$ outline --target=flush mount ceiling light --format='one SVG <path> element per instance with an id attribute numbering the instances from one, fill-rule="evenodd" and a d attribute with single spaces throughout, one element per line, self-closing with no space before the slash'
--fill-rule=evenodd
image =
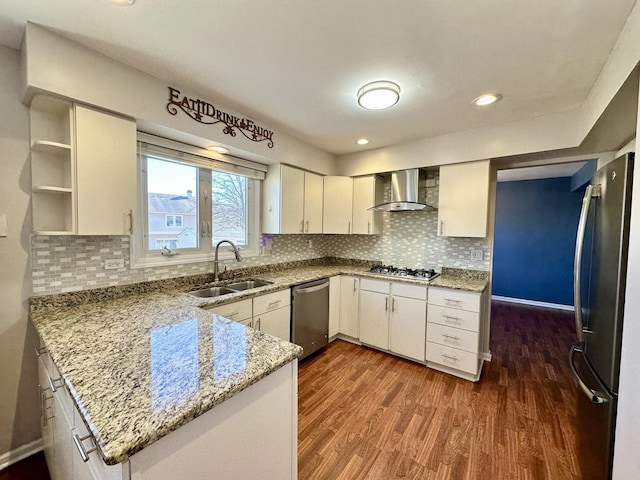
<path id="1" fill-rule="evenodd" d="M 107 0 L 108 2 L 114 5 L 121 6 L 130 6 L 134 4 L 136 0 Z"/>
<path id="2" fill-rule="evenodd" d="M 369 140 L 365 138 L 359 138 L 356 143 L 359 145 L 365 145 L 369 143 Z"/>
<path id="3" fill-rule="evenodd" d="M 207 147 L 207 149 L 221 154 L 225 154 L 229 153 L 229 149 L 226 148 L 221 146 L 209 146 L 211 147 Z"/>
<path id="4" fill-rule="evenodd" d="M 495 103 L 501 99 L 502 95 L 498 93 L 487 93 L 489 94 L 484 94 L 474 99 L 472 103 L 478 106 L 486 106 Z"/>
<path id="5" fill-rule="evenodd" d="M 375 81 L 364 85 L 358 90 L 357 95 L 359 105 L 365 109 L 374 110 L 379 110 L 388 108 L 394 105 L 399 101 L 400 87 L 396 83 L 389 81 Z"/>

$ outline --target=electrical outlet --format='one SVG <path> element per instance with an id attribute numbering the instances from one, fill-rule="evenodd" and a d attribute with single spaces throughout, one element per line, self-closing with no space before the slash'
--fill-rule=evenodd
<path id="1" fill-rule="evenodd" d="M 313 242 L 310 238 L 308 241 L 308 248 L 312 248 L 313 246 Z"/>
<path id="2" fill-rule="evenodd" d="M 124 268 L 124 259 L 107 259 L 104 264 L 104 268 L 107 269 L 115 269 Z"/>
<path id="3" fill-rule="evenodd" d="M 470 252 L 470 256 L 471 260 L 482 261 L 483 259 L 483 250 L 481 249 L 471 249 Z"/>

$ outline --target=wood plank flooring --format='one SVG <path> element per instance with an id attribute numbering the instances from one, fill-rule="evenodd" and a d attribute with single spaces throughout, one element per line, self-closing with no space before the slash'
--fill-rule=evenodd
<path id="1" fill-rule="evenodd" d="M 581 472 L 576 448 L 577 438 L 575 415 L 580 396 L 567 362 L 568 351 L 574 339 L 573 313 L 494 302 L 492 315 L 491 362 L 485 364 L 481 380 L 474 384 L 380 352 L 335 340 L 319 355 L 301 364 L 299 374 L 299 479 L 483 479 L 554 480 L 595 478 L 586 471 Z"/>
<path id="2" fill-rule="evenodd" d="M 10 466 L 5 469 L 0 471 L 0 480 L 50 480 L 50 478 L 43 452 L 39 452 Z"/>

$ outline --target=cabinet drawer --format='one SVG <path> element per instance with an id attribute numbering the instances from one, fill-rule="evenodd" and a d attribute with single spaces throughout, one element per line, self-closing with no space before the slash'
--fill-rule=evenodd
<path id="1" fill-rule="evenodd" d="M 429 298 L 428 300 L 430 304 L 476 312 L 480 312 L 480 294 L 478 293 L 447 289 L 442 289 L 435 287 L 429 287 Z"/>
<path id="2" fill-rule="evenodd" d="M 430 323 L 434 323 L 463 329 L 478 332 L 479 330 L 480 317 L 479 313 L 428 304 L 427 315 L 427 321 Z"/>
<path id="3" fill-rule="evenodd" d="M 398 296 L 412 298 L 420 300 L 427 300 L 427 287 L 425 286 L 402 283 L 395 283 L 395 281 L 392 285 L 392 292 L 394 296 Z"/>
<path id="4" fill-rule="evenodd" d="M 427 341 L 455 348 L 476 354 L 478 349 L 478 340 L 479 336 L 477 332 L 475 332 L 459 329 L 433 323 L 429 323 L 427 329 Z"/>
<path id="5" fill-rule="evenodd" d="M 360 289 L 363 290 L 381 293 L 386 294 L 390 294 L 390 284 L 388 281 L 376 280 L 365 278 L 360 279 Z"/>
<path id="6" fill-rule="evenodd" d="M 252 299 L 249 298 L 244 300 L 210 308 L 207 308 L 207 310 L 220 316 L 236 321 L 241 321 L 252 317 Z"/>
<path id="7" fill-rule="evenodd" d="M 426 349 L 426 361 L 443 365 L 475 375 L 478 369 L 478 355 L 431 342 L 427 342 Z"/>
<path id="8" fill-rule="evenodd" d="M 253 298 L 253 312 L 254 316 L 284 307 L 290 304 L 290 289 L 280 291 Z"/>

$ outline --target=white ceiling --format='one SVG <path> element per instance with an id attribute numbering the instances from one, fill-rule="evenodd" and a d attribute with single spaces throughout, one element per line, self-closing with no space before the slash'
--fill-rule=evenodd
<path id="1" fill-rule="evenodd" d="M 583 102 L 614 45 L 635 0 L 539 0 L 532 2 L 513 0 L 446 1 L 440 0 L 341 0 L 138 0 L 133 7 L 115 7 L 102 0 L 0 0 L 0 43 L 18 49 L 26 20 L 38 23 L 76 41 L 216 103 L 268 123 L 332 153 L 341 154 L 457 131 L 478 128 L 577 108 Z M 386 111 L 365 111 L 357 105 L 355 93 L 362 84 L 379 79 L 390 79 L 401 85 L 402 97 L 398 105 Z M 470 104 L 473 98 L 490 90 L 500 92 L 505 98 L 494 106 L 481 109 Z M 372 140 L 366 148 L 356 145 L 354 141 L 363 136 Z"/>
<path id="2" fill-rule="evenodd" d="M 505 182 L 563 177 L 571 177 L 584 166 L 587 162 L 573 162 L 567 163 L 539 166 L 519 168 L 515 168 L 504 170 L 499 170 L 497 176 L 498 182 Z"/>

